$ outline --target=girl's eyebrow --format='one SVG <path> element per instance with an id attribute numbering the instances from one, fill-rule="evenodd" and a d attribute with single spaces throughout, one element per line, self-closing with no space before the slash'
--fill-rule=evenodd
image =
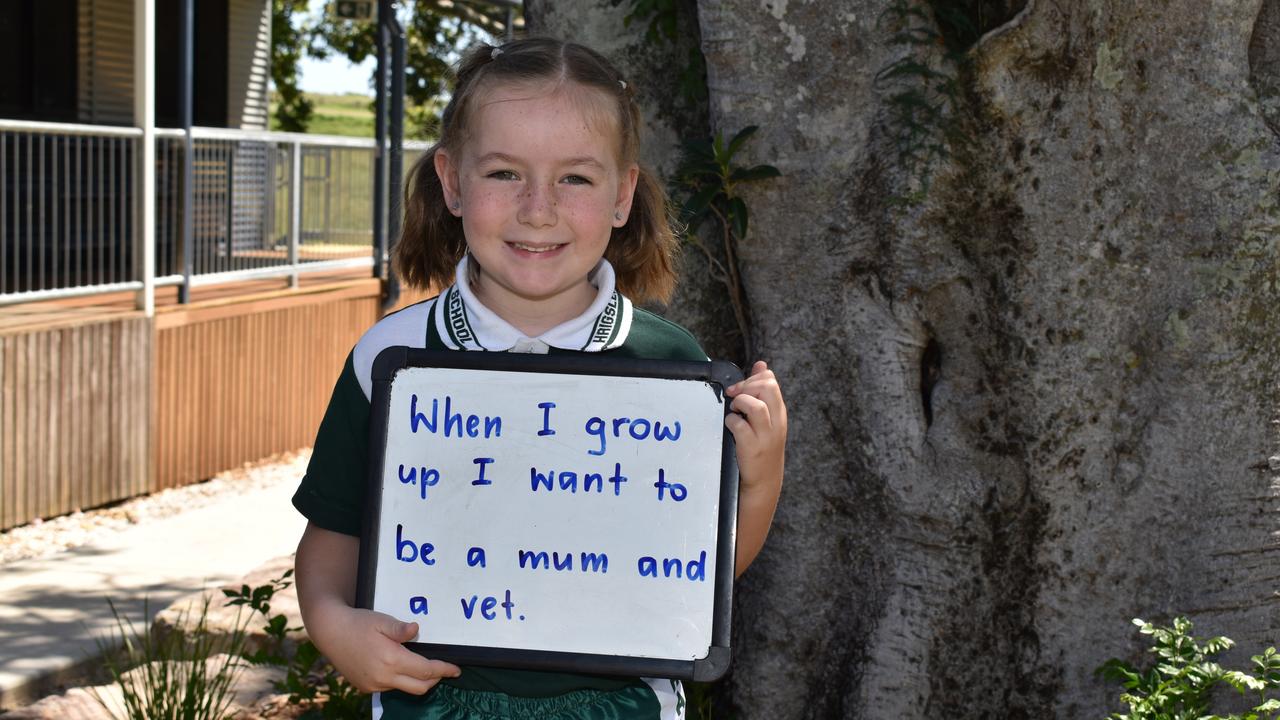
<path id="1" fill-rule="evenodd" d="M 565 164 L 572 166 L 591 166 L 604 171 L 604 165 L 594 158 L 589 156 L 570 158 Z"/>
<path id="2" fill-rule="evenodd" d="M 516 164 L 520 161 L 514 157 L 501 152 L 491 152 L 478 157 L 476 161 L 477 164 L 483 164 L 491 162 L 497 162 L 511 164 Z M 562 164 L 566 166 L 591 166 L 602 170 L 605 169 L 604 165 L 592 156 L 580 156 L 566 159 Z"/>

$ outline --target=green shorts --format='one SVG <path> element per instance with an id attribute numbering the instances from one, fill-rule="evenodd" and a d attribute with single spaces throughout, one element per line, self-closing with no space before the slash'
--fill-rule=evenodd
<path id="1" fill-rule="evenodd" d="M 672 715 L 669 711 L 650 686 L 639 684 L 613 691 L 579 690 L 548 698 L 530 698 L 511 696 L 503 693 L 461 689 L 442 684 L 437 686 L 423 698 L 410 700 L 401 695 L 382 694 L 375 697 L 373 720 L 655 720 Z M 680 710 L 683 710 L 683 693 L 679 693 Z"/>

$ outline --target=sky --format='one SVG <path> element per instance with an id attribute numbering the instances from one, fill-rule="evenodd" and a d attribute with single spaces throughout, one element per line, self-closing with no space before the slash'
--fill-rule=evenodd
<path id="1" fill-rule="evenodd" d="M 344 56 L 333 54 L 327 61 L 320 61 L 304 56 L 299 65 L 301 78 L 299 83 L 303 92 L 337 94 L 352 92 L 372 96 L 370 81 L 376 61 L 372 56 L 360 65 L 353 65 Z"/>
<path id="2" fill-rule="evenodd" d="M 336 94 L 352 92 L 372 96 L 370 81 L 376 61 L 372 56 L 360 65 L 353 65 L 343 56 L 332 53 L 328 60 L 319 61 L 304 55 L 299 64 L 300 88 L 305 92 Z M 327 0 L 309 0 L 308 10 L 310 15 L 316 15 L 324 11 Z"/>

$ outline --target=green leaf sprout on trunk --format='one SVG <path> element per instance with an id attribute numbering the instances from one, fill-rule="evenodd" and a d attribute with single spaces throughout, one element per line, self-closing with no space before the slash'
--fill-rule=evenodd
<path id="1" fill-rule="evenodd" d="M 743 362 L 750 362 L 754 354 L 749 307 L 739 266 L 737 246 L 747 235 L 749 227 L 748 207 L 739 193 L 742 185 L 780 177 L 780 171 L 771 165 L 739 166 L 734 163 L 734 157 L 758 128 L 750 126 L 741 130 L 726 143 L 722 133 L 710 138 L 686 141 L 681 162 L 673 179 L 674 195 L 681 204 L 680 219 L 687 224 L 686 241 L 701 251 L 706 258 L 713 277 L 726 287 L 742 342 Z M 719 253 L 712 251 L 697 232 L 706 220 L 714 220 L 717 229 L 713 233 L 720 243 Z"/>

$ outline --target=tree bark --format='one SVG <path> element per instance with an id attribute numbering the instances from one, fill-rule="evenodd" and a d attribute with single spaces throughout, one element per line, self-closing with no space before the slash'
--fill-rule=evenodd
<path id="1" fill-rule="evenodd" d="M 969 68 L 952 68 L 964 90 L 953 111 L 963 138 L 934 170 L 923 204 L 905 208 L 892 200 L 912 189 L 898 162 L 883 90 L 872 77 L 904 50 L 888 44 L 884 0 L 829 4 L 704 0 L 700 14 L 715 129 L 761 124 L 753 160 L 777 163 L 787 177 L 749 196 L 754 228 L 741 250 L 761 347 L 779 370 L 792 414 L 787 486 L 768 547 L 741 585 L 735 667 L 728 695 L 741 717 L 1099 717 L 1118 693 L 1091 675 L 1108 656 L 1134 656 L 1141 645 L 1126 620 L 1188 613 L 1206 633 L 1230 635 L 1254 653 L 1276 638 L 1276 487 L 1266 459 L 1275 452 L 1278 360 L 1276 206 L 1280 159 L 1249 79 L 1266 75 L 1276 24 L 1258 26 L 1260 3 L 1168 2 L 1157 13 L 1143 3 L 1034 0 L 968 51 Z"/>
<path id="2" fill-rule="evenodd" d="M 777 165 L 785 177 L 746 190 L 752 230 L 740 248 L 757 345 L 781 377 L 791 418 L 787 482 L 768 546 L 738 585 L 733 668 L 722 695 L 741 718 L 1101 717 L 1119 692 L 1091 674 L 1109 656 L 1146 660 L 1129 620 L 1188 614 L 1204 634 L 1226 634 L 1241 643 L 1234 661 L 1275 643 L 1280 624 L 1275 577 L 1280 483 L 1267 462 L 1277 451 L 1280 363 L 1279 148 L 1275 134 L 1280 66 L 1280 0 L 1130 2 L 1126 0 L 1033 0 L 1005 3 L 1001 19 L 956 63 L 893 43 L 886 13 L 895 0 L 793 1 L 702 0 L 697 13 L 707 65 L 711 127 L 729 134 L 750 124 L 762 127 L 741 161 Z M 874 80 L 879 71 L 911 51 L 924 53 L 958 81 L 949 156 L 933 160 L 928 182 L 900 159 L 890 101 L 897 85 Z M 584 42 L 638 43 L 642 28 L 585 33 L 585 14 L 566 10 Z"/>

